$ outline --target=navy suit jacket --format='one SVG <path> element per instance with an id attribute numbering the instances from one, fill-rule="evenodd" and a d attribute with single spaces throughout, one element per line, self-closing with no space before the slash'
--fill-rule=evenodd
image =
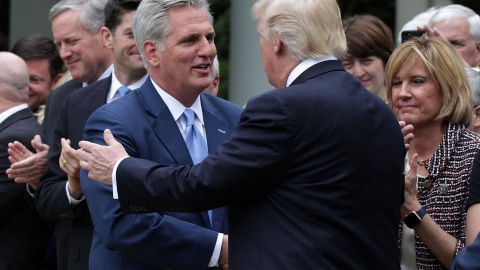
<path id="1" fill-rule="evenodd" d="M 132 205 L 154 210 L 198 211 L 227 204 L 229 212 L 229 265 L 232 270 L 255 269 L 399 269 L 397 234 L 402 197 L 403 169 L 405 150 L 401 130 L 392 112 L 383 101 L 362 87 L 358 81 L 345 71 L 339 61 L 324 61 L 305 70 L 289 87 L 268 92 L 255 98 L 248 103 L 229 142 L 219 147 L 217 151 L 195 166 L 164 166 L 141 159 L 128 158 L 121 162 L 116 173 L 119 196 L 122 207 L 127 212 Z"/>
<path id="2" fill-rule="evenodd" d="M 480 269 L 480 233 L 473 242 L 458 253 L 452 265 L 452 270 L 476 270 Z"/>
<path id="3" fill-rule="evenodd" d="M 133 205 L 131 209 L 138 214 L 127 215 L 122 212 L 118 200 L 112 199 L 112 187 L 89 180 L 86 173 L 81 171 L 81 182 L 94 224 L 94 234 L 90 258 L 90 269 L 206 269 L 212 255 L 219 231 L 226 232 L 224 210 L 216 209 L 214 214 L 218 220 L 214 222 L 214 226 L 211 230 L 207 213 L 142 213 L 145 209 Z M 85 127 L 84 139 L 97 143 L 104 143 L 103 136 L 104 129 L 109 128 L 126 149 L 129 155 L 169 164 L 187 164 L 192 163 L 187 147 L 175 121 L 162 99 L 153 86 L 149 78 L 143 86 L 132 93 L 97 110 L 90 118 Z M 212 151 L 225 141 L 238 123 L 241 110 L 238 106 L 208 94 L 202 94 L 201 99 L 209 151 Z"/>

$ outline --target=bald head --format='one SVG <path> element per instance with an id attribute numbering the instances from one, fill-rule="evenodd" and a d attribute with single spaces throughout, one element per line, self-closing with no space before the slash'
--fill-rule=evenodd
<path id="1" fill-rule="evenodd" d="M 26 102 L 28 99 L 28 91 L 29 75 L 27 66 L 24 60 L 14 54 L 7 52 L 0 52 L 0 63 L 2 63 L 0 66 L 0 96 L 2 100 L 6 100 L 11 102 L 20 103 Z"/>

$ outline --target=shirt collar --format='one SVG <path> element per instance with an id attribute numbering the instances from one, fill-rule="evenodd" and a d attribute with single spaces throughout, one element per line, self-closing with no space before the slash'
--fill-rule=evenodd
<path id="1" fill-rule="evenodd" d="M 0 113 L 0 124 L 2 123 L 9 117 L 17 112 L 22 110 L 28 108 L 28 104 L 24 103 L 23 104 L 17 105 L 6 110 Z"/>
<path id="2" fill-rule="evenodd" d="M 313 58 L 309 58 L 305 59 L 294 68 L 290 73 L 287 79 L 286 87 L 290 86 L 290 84 L 306 70 L 312 66 L 318 63 L 329 60 L 337 60 L 337 58 L 332 55 L 327 55 L 322 57 L 314 59 Z"/>
<path id="3" fill-rule="evenodd" d="M 116 76 L 114 70 L 112 72 L 112 78 L 111 85 L 107 99 L 107 103 L 113 100 L 118 89 L 122 86 L 123 86 Z M 131 90 L 134 90 L 139 88 L 146 80 L 148 76 L 146 73 L 142 78 L 126 86 Z"/>
<path id="4" fill-rule="evenodd" d="M 184 111 L 188 107 L 186 107 L 176 99 L 164 90 L 158 85 L 150 78 L 153 85 L 165 103 L 167 107 L 171 113 L 176 122 L 178 121 Z M 202 125 L 204 126 L 202 106 L 201 103 L 200 94 L 190 108 L 194 111 Z"/>

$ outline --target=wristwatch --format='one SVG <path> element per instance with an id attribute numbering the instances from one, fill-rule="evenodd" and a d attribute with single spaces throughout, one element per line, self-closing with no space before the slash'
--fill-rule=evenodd
<path id="1" fill-rule="evenodd" d="M 417 211 L 413 211 L 404 217 L 403 221 L 407 227 L 412 229 L 421 222 L 423 218 L 426 214 L 426 209 L 423 207 L 422 207 Z"/>

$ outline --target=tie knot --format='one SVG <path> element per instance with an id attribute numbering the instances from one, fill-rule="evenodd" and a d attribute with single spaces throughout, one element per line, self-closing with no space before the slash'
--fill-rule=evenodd
<path id="1" fill-rule="evenodd" d="M 186 126 L 190 126 L 194 125 L 195 115 L 195 113 L 192 109 L 186 108 L 183 114 L 186 124 Z"/>
<path id="2" fill-rule="evenodd" d="M 125 96 L 126 95 L 131 91 L 128 87 L 124 86 L 121 86 L 117 91 L 118 95 L 121 97 Z"/>

